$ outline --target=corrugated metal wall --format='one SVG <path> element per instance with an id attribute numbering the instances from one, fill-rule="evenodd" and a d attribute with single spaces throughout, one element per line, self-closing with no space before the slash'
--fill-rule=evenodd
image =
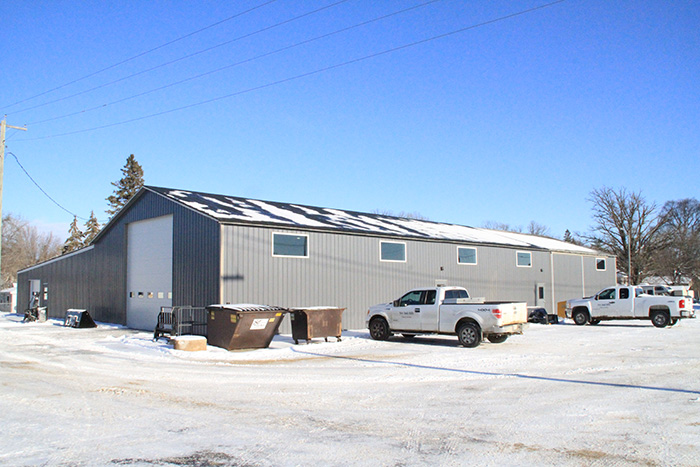
<path id="1" fill-rule="evenodd" d="M 24 310 L 29 304 L 29 280 L 37 279 L 49 286 L 48 312 L 50 317 L 63 317 L 68 308 L 87 308 L 97 321 L 126 324 L 126 250 L 127 240 L 126 227 L 128 223 L 170 214 L 174 215 L 173 222 L 173 305 L 204 305 L 217 301 L 219 294 L 219 268 L 220 250 L 219 223 L 196 213 L 152 192 L 144 191 L 89 250 L 30 269 L 18 275 L 18 310 Z"/>
<path id="2" fill-rule="evenodd" d="M 364 327 L 364 317 L 368 306 L 394 299 L 409 288 L 431 286 L 439 282 L 467 287 L 472 296 L 483 296 L 490 300 L 519 300 L 535 305 L 536 283 L 545 283 L 545 299 L 548 306 L 552 303 L 552 260 L 550 252 L 528 250 L 532 255 L 532 267 L 516 267 L 516 249 L 503 247 L 477 246 L 477 265 L 462 265 L 457 262 L 457 244 L 406 240 L 407 262 L 381 262 L 379 255 L 381 238 L 345 234 L 280 230 L 262 227 L 222 226 L 223 263 L 222 268 L 222 297 L 224 302 L 269 304 L 288 307 L 326 305 L 347 308 L 343 318 L 343 328 L 356 329 Z M 272 232 L 309 235 L 309 258 L 302 258 L 272 256 Z M 557 272 L 557 281 L 566 284 L 573 282 L 580 283 L 581 256 L 574 256 L 579 262 L 579 270 Z M 288 332 L 290 326 L 285 322 L 281 332 Z M 609 284 L 614 283 L 614 272 L 608 279 Z M 595 269 L 594 258 L 589 259 Z"/>

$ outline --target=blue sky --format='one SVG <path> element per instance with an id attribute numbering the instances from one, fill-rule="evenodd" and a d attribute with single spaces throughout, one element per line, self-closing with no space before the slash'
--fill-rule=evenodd
<path id="1" fill-rule="evenodd" d="M 657 203 L 700 196 L 700 4 L 693 2 L 571 0 L 409 47 L 400 47 L 545 5 L 547 1 L 441 1 L 274 54 L 269 53 L 420 4 L 425 1 L 290 1 L 244 0 L 236 2 L 147 1 L 97 2 L 60 0 L 0 2 L 3 42 L 0 111 L 11 125 L 27 125 L 28 132 L 8 130 L 7 147 L 45 191 L 69 211 L 87 219 L 91 209 L 105 221 L 106 201 L 130 153 L 144 166 L 146 184 L 356 211 L 416 212 L 435 221 L 480 226 L 489 221 L 525 226 L 532 220 L 549 227 L 552 234 L 561 237 L 566 229 L 584 233 L 591 224 L 590 191 L 606 186 L 642 192 L 648 201 Z M 11 154 L 5 154 L 3 213 L 16 213 L 65 238 L 72 216 L 48 200 L 23 173 Z M 255 7 L 259 8 L 69 85 L 62 86 Z M 220 71 L 135 98 L 142 93 L 224 67 Z M 226 42 L 230 43 L 185 59 L 178 59 Z M 324 10 L 293 21 L 288 20 L 327 6 Z"/>

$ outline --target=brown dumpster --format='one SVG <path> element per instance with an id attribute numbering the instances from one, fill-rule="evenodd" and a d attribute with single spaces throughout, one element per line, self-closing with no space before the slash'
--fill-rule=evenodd
<path id="1" fill-rule="evenodd" d="M 211 305 L 207 307 L 207 340 L 208 344 L 230 350 L 267 348 L 278 330 L 286 309 L 274 306 L 239 304 L 227 304 L 225 305 Z"/>
<path id="2" fill-rule="evenodd" d="M 313 307 L 309 308 L 292 308 L 289 310 L 291 314 L 292 336 L 296 345 L 300 339 L 304 339 L 308 343 L 311 339 L 323 337 L 327 342 L 329 337 L 334 337 L 339 341 L 341 340 L 342 326 L 342 314 L 345 308 L 322 307 Z"/>

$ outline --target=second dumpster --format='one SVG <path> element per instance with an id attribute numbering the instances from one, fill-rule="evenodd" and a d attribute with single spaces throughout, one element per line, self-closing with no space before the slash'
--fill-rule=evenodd
<path id="1" fill-rule="evenodd" d="M 207 342 L 211 345 L 231 350 L 267 348 L 278 330 L 287 309 L 274 306 L 243 304 L 227 304 L 223 305 L 211 305 L 206 307 L 207 313 Z"/>
<path id="2" fill-rule="evenodd" d="M 334 337 L 339 341 L 341 340 L 342 326 L 342 314 L 345 308 L 322 307 L 312 307 L 308 308 L 292 308 L 289 310 L 291 314 L 292 336 L 296 345 L 300 339 L 304 339 L 308 343 L 311 339 L 323 337 L 327 341 L 329 337 Z"/>

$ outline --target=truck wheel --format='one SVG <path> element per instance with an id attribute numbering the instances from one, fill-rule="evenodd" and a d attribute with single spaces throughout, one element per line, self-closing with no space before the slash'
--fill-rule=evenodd
<path id="1" fill-rule="evenodd" d="M 388 339 L 391 334 L 389 326 L 385 319 L 380 317 L 376 317 L 371 320 L 369 325 L 369 329 L 370 335 L 374 340 L 379 340 L 383 341 Z"/>
<path id="2" fill-rule="evenodd" d="M 679 320 L 679 318 L 671 318 L 669 325 L 670 326 L 672 326 L 676 324 Z"/>
<path id="3" fill-rule="evenodd" d="M 482 337 L 480 327 L 476 324 L 471 322 L 467 322 L 462 324 L 458 327 L 457 332 L 458 339 L 461 345 L 468 348 L 473 348 L 478 346 L 481 342 Z"/>
<path id="4" fill-rule="evenodd" d="M 508 336 L 507 334 L 491 334 L 486 336 L 489 341 L 489 342 L 497 344 L 505 342 L 507 340 Z"/>
<path id="5" fill-rule="evenodd" d="M 585 325 L 588 321 L 589 320 L 588 313 L 584 311 L 580 310 L 575 310 L 572 316 L 572 317 L 576 325 Z"/>
<path id="6" fill-rule="evenodd" d="M 663 311 L 656 310 L 652 311 L 650 316 L 652 323 L 655 327 L 662 328 L 666 326 L 670 323 L 670 318 L 667 312 Z"/>

